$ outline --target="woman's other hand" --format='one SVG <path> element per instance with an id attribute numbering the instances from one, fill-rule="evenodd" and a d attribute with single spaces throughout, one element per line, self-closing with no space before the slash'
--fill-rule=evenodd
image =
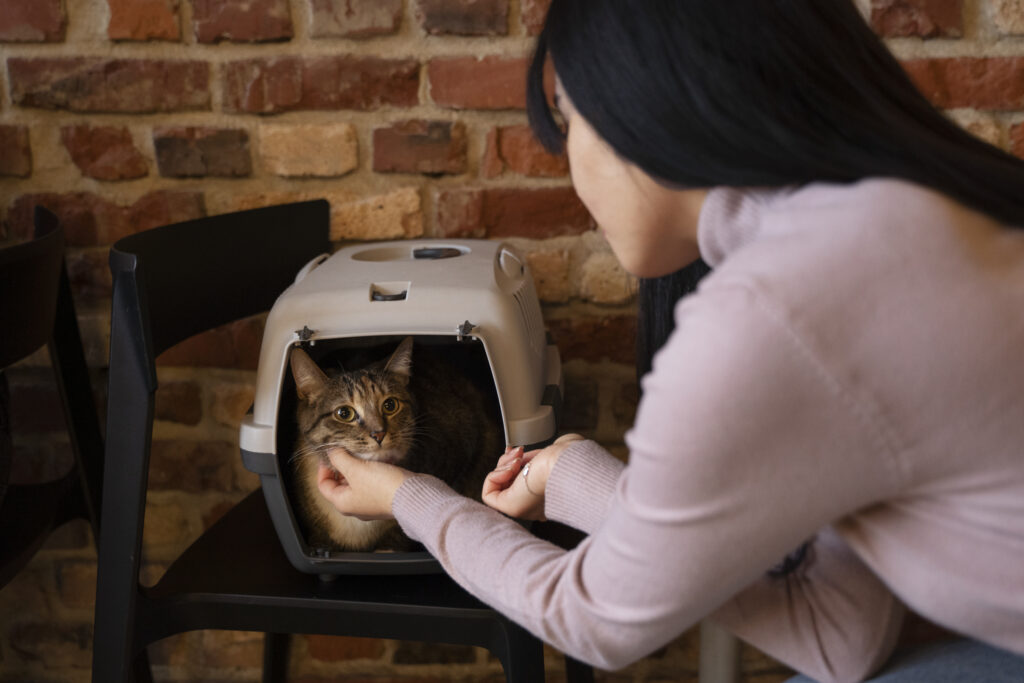
<path id="1" fill-rule="evenodd" d="M 395 494 L 404 481 L 412 474 L 408 471 L 388 463 L 362 460 L 353 456 L 343 449 L 337 447 L 327 453 L 334 470 L 321 464 L 318 475 L 318 486 L 321 493 L 339 512 L 364 520 L 393 519 L 392 505 Z"/>
<path id="2" fill-rule="evenodd" d="M 570 443 L 585 438 L 577 434 L 567 434 L 558 438 L 549 446 L 543 449 L 527 452 L 521 447 L 510 448 L 500 457 L 494 470 L 486 477 L 482 492 L 482 499 L 485 504 L 509 516 L 522 519 L 543 520 L 546 484 L 554 464 Z"/>

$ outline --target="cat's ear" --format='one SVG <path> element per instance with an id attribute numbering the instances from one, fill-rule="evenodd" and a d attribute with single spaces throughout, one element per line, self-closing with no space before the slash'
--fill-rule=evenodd
<path id="1" fill-rule="evenodd" d="M 290 359 L 291 370 L 296 386 L 296 391 L 299 397 L 311 403 L 318 399 L 326 389 L 328 385 L 328 379 L 326 375 L 312 359 L 301 348 L 295 347 L 291 350 Z"/>
<path id="2" fill-rule="evenodd" d="M 388 373 L 397 374 L 408 378 L 411 374 L 413 338 L 411 336 L 405 338 L 399 345 L 388 360 L 384 370 Z"/>

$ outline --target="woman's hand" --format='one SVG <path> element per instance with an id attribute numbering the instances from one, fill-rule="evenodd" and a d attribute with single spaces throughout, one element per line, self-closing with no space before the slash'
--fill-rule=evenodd
<path id="1" fill-rule="evenodd" d="M 364 520 L 393 519 L 392 504 L 396 491 L 412 473 L 389 463 L 362 460 L 353 456 L 343 449 L 337 447 L 327 453 L 334 470 L 321 464 L 318 474 L 318 486 L 321 493 L 339 512 Z"/>
<path id="2" fill-rule="evenodd" d="M 482 499 L 485 504 L 507 515 L 522 519 L 543 520 L 546 483 L 553 467 L 558 458 L 570 443 L 585 438 L 577 434 L 567 434 L 558 438 L 549 447 L 525 453 L 522 447 L 510 448 L 499 459 L 495 469 L 486 478 L 483 486 Z"/>

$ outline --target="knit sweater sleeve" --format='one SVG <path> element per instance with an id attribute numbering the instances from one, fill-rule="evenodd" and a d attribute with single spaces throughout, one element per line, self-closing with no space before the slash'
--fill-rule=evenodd
<path id="1" fill-rule="evenodd" d="M 793 592 L 789 583 L 758 584 L 765 572 L 790 551 L 835 521 L 892 493 L 902 475 L 872 415 L 815 356 L 772 307 L 744 287 L 709 288 L 682 304 L 674 333 L 646 379 L 635 426 L 628 436 L 630 463 L 617 478 L 608 502 L 583 514 L 565 514 L 592 533 L 569 552 L 534 537 L 519 525 L 480 504 L 458 496 L 436 479 L 419 476 L 408 479 L 396 494 L 392 510 L 405 532 L 426 545 L 452 577 L 472 593 L 566 653 L 607 670 L 623 667 L 660 647 L 746 589 L 760 591 L 755 601 L 723 615 L 721 620 L 766 653 L 819 680 L 857 680 L 886 656 L 892 639 L 875 635 L 890 632 L 898 613 L 887 590 L 841 546 L 814 545 L 824 553 L 814 572 L 801 574 L 804 590 Z M 848 621 L 839 625 L 829 623 L 834 615 Z"/>
<path id="2" fill-rule="evenodd" d="M 566 524 L 587 533 L 593 533 L 605 519 L 623 468 L 624 464 L 591 440 L 572 442 L 556 462 L 546 483 L 545 498 L 545 516 L 549 519 Z"/>

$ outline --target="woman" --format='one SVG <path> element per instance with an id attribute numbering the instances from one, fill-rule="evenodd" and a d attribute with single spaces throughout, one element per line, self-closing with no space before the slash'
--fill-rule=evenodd
<path id="1" fill-rule="evenodd" d="M 346 480 L 339 485 L 323 470 L 320 489 L 341 511 L 365 517 L 396 517 L 407 534 L 422 541 L 460 584 L 561 650 L 604 668 L 619 668 L 653 651 L 709 615 L 758 648 L 818 680 L 862 680 L 887 662 L 907 606 L 962 635 L 980 663 L 956 680 L 996 680 L 996 668 L 1019 678 L 1024 667 L 1024 230 L 1024 164 L 964 133 L 929 106 L 847 0 L 699 1 L 554 0 L 530 71 L 529 112 L 538 138 L 557 149 L 563 136 L 543 99 L 543 60 L 552 57 L 574 185 L 625 268 L 641 278 L 661 278 L 702 259 L 714 269 L 675 309 L 675 329 L 646 374 L 626 467 L 593 443 L 571 434 L 538 452 L 507 451 L 484 486 L 484 506 L 458 496 L 438 480 L 336 452 L 330 458 Z M 545 544 L 494 510 L 518 517 L 556 519 L 590 534 L 571 552 Z M 646 299 L 643 318 L 657 346 L 676 291 L 655 280 L 664 295 Z"/>

